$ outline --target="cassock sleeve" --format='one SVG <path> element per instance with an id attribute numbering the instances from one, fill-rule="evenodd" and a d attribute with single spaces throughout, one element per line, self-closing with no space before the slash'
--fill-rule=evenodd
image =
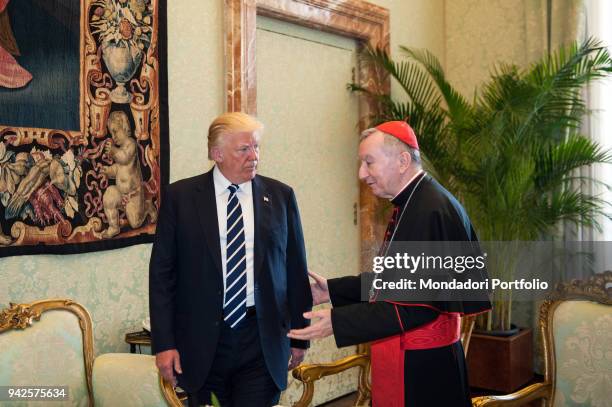
<path id="1" fill-rule="evenodd" d="M 369 303 L 365 302 L 338 307 L 334 307 L 331 311 L 332 327 L 337 347 L 348 346 L 380 339 L 402 333 L 402 325 L 404 331 L 416 328 L 433 321 L 438 317 L 438 312 L 430 308 L 419 306 L 397 306 L 391 303 L 381 302 Z M 401 326 L 398 316 L 401 320 Z"/>
<path id="2" fill-rule="evenodd" d="M 361 278 L 358 276 L 347 276 L 345 277 L 330 279 L 327 282 L 331 302 L 334 307 L 338 307 L 358 303 L 361 301 Z"/>

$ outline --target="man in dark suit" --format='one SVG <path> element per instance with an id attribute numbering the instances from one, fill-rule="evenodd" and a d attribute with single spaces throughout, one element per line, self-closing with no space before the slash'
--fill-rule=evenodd
<path id="1" fill-rule="evenodd" d="M 210 403 L 211 391 L 217 396 L 223 406 L 271 406 L 277 403 L 281 392 L 287 385 L 287 370 L 296 367 L 304 358 L 308 342 L 287 339 L 288 330 L 308 326 L 302 314 L 312 308 L 312 302 L 307 273 L 305 248 L 298 208 L 293 190 L 281 182 L 256 174 L 262 124 L 251 116 L 241 113 L 226 113 L 214 120 L 209 129 L 208 142 L 209 157 L 217 164 L 207 173 L 173 183 L 164 192 L 150 264 L 150 309 L 153 350 L 158 368 L 165 379 L 179 384 L 189 394 L 189 406 Z"/>

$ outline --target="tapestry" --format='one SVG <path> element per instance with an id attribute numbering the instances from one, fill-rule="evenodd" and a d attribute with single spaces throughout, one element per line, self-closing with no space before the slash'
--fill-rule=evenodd
<path id="1" fill-rule="evenodd" d="M 0 0 L 0 256 L 43 253 L 64 254 L 110 249 L 153 241 L 162 188 L 168 181 L 168 127 L 166 49 L 166 0 Z"/>

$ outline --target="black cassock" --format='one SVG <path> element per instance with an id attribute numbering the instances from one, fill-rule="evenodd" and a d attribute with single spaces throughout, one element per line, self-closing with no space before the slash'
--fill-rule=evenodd
<path id="1" fill-rule="evenodd" d="M 361 302 L 361 279 L 358 275 L 328 280 L 329 291 L 333 308 L 331 313 L 334 336 L 338 347 L 369 342 L 391 337 L 432 322 L 444 313 L 453 312 L 464 314 L 476 314 L 490 309 L 490 301 L 405 302 L 405 306 L 397 306 L 388 302 Z M 393 241 L 478 241 L 467 214 L 459 202 L 430 175 L 424 173 L 417 176 L 392 202 L 399 214 L 403 211 L 393 235 Z M 441 406 L 471 406 L 465 359 L 461 342 L 457 341 L 451 345 L 432 349 L 404 351 L 404 392 L 405 406 L 418 407 Z M 388 407 L 377 405 L 373 407 Z"/>

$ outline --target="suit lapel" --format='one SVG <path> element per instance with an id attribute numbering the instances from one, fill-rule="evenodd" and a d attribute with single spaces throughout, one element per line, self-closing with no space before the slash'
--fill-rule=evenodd
<path id="1" fill-rule="evenodd" d="M 219 234 L 215 192 L 212 169 L 203 176 L 203 182 L 197 187 L 196 196 L 196 201 L 200 222 L 209 248 L 218 271 L 222 274 L 220 239 Z"/>
<path id="2" fill-rule="evenodd" d="M 254 278 L 256 280 L 263 261 L 265 251 L 268 240 L 268 235 L 270 219 L 270 215 L 272 202 L 265 185 L 262 181 L 260 177 L 256 176 L 252 181 L 252 185 L 254 212 L 255 223 L 254 242 Z"/>

